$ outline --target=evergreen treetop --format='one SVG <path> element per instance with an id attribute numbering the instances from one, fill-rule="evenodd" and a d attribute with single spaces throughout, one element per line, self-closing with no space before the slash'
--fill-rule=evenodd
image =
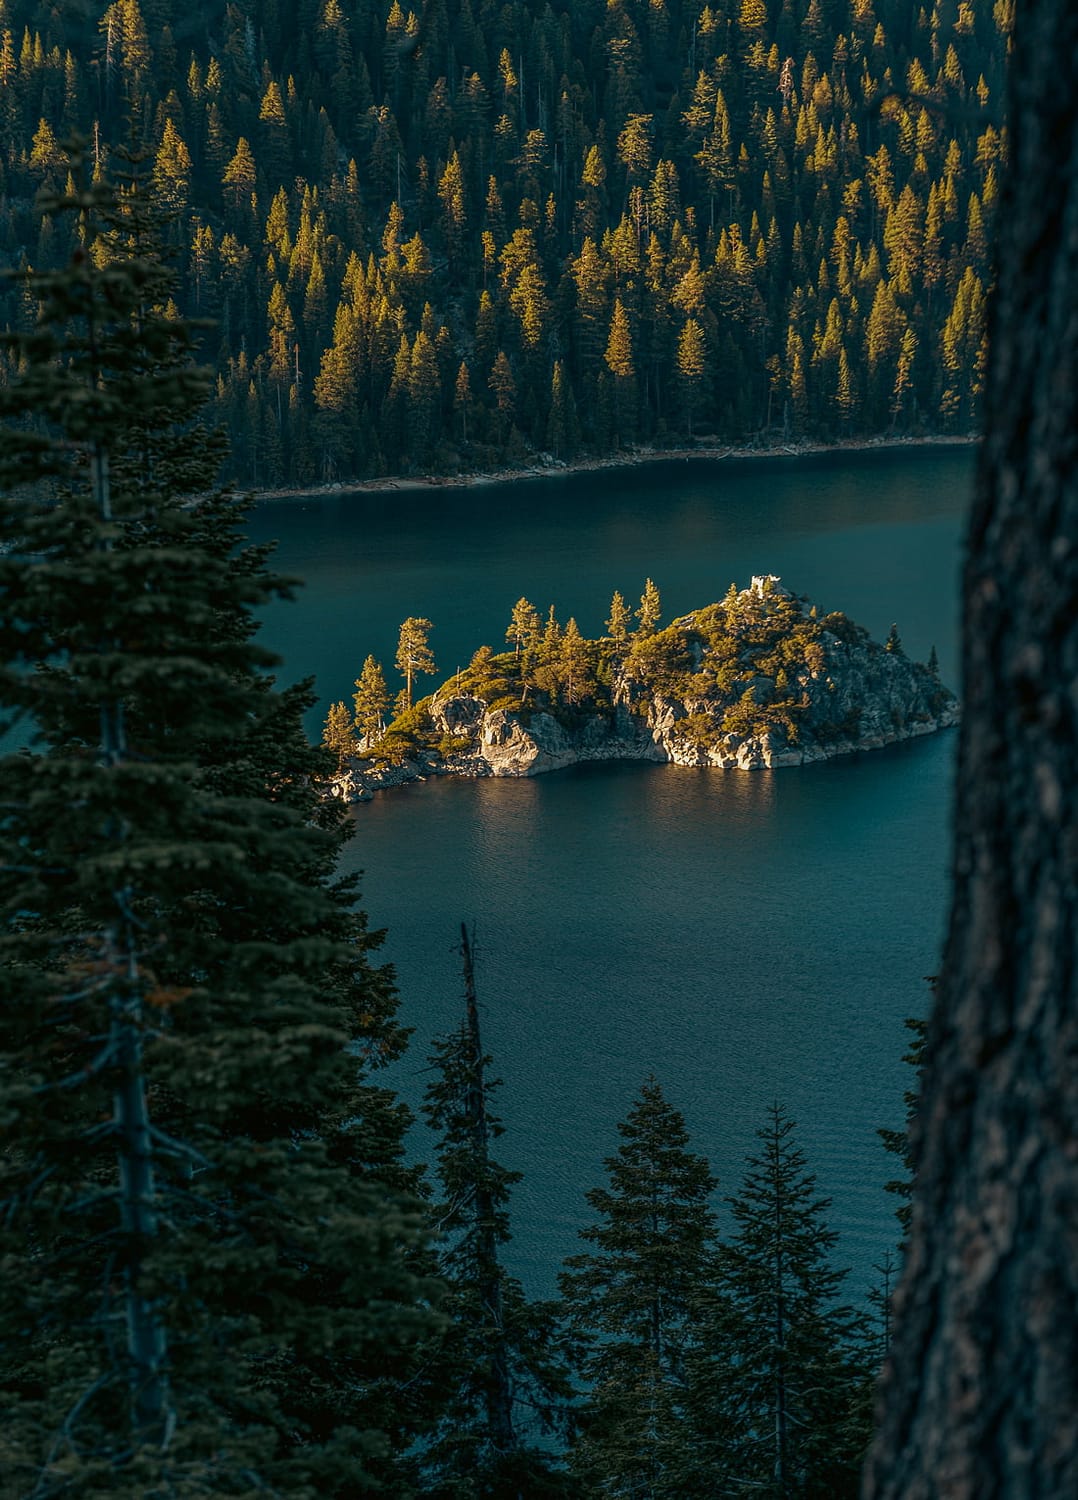
<path id="1" fill-rule="evenodd" d="M 571 1391 L 554 1304 L 528 1301 L 520 1285 L 504 1268 L 505 1247 L 510 1242 L 509 1195 L 520 1174 L 501 1167 L 491 1149 L 503 1129 L 490 1104 L 499 1082 L 489 1077 L 491 1059 L 483 1052 L 475 984 L 472 938 L 462 923 L 461 942 L 465 995 L 464 1017 L 459 1030 L 436 1042 L 431 1062 L 435 1073 L 426 1090 L 424 1115 L 437 1136 L 435 1170 L 441 1197 L 432 1212 L 441 1234 L 441 1267 L 448 1289 L 443 1309 L 451 1320 L 437 1359 L 450 1394 L 434 1433 L 419 1456 L 423 1493 L 458 1500 L 496 1500 L 519 1493 L 537 1497 L 568 1496 L 565 1474 L 550 1448 L 552 1438 L 564 1438 L 571 1425 Z"/>
<path id="2" fill-rule="evenodd" d="M 830 1257 L 838 1238 L 824 1218 L 831 1201 L 820 1196 L 788 1115 L 775 1103 L 758 1133 L 759 1151 L 750 1157 L 740 1191 L 728 1200 L 735 1227 L 719 1251 L 719 1296 L 712 1305 L 690 1375 L 696 1460 L 734 1482 L 780 1500 L 856 1496 L 861 1457 L 868 1437 L 862 1393 L 865 1387 L 863 1319 L 837 1300 L 846 1272 L 835 1268 Z"/>
<path id="3" fill-rule="evenodd" d="M 653 1079 L 647 1081 L 618 1130 L 623 1143 L 605 1162 L 609 1186 L 590 1190 L 586 1196 L 597 1220 L 580 1232 L 589 1249 L 567 1258 L 560 1285 L 570 1327 L 579 1344 L 578 1369 L 589 1390 L 581 1414 L 582 1431 L 571 1455 L 574 1474 L 600 1496 L 645 1493 L 674 1500 L 685 1464 L 684 1368 L 696 1338 L 696 1323 L 714 1278 L 715 1217 L 709 1203 L 716 1184 L 706 1160 L 691 1151 L 684 1120 Z"/>
<path id="4" fill-rule="evenodd" d="M 5 1276 L 0 1302 L 10 1414 L 4 1461 L 22 1493 L 248 1492 L 252 1486 L 331 1495 L 381 1483 L 421 1419 L 421 1402 L 391 1393 L 412 1374 L 416 1342 L 431 1323 L 432 1284 L 419 1273 L 423 1225 L 400 1159 L 401 1111 L 366 1073 L 401 1047 L 389 975 L 371 966 L 371 944 L 350 883 L 334 876 L 344 822 L 318 794 L 329 767 L 301 733 L 307 690 L 276 693 L 253 637 L 252 608 L 285 588 L 238 536 L 239 506 L 210 488 L 220 452 L 189 429 L 206 386 L 185 355 L 190 331 L 163 307 L 161 262 L 148 234 L 133 255 L 106 226 L 131 226 L 134 205 L 104 184 L 85 187 L 75 158 L 72 190 L 45 205 L 62 225 L 73 219 L 75 248 L 67 268 L 23 278 L 38 321 L 8 340 L 19 374 L 0 391 L 0 708 L 23 715 L 33 743 L 2 760 L 0 891 L 7 921 L 0 972 L 6 1151 L 0 1188 Z"/>

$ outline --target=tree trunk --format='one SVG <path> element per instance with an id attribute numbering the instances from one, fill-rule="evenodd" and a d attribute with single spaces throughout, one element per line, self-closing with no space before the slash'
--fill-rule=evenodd
<path id="1" fill-rule="evenodd" d="M 123 1275 L 132 1437 L 137 1441 L 166 1445 L 174 1419 L 170 1409 L 166 1374 L 168 1353 L 166 1330 L 151 1299 L 141 1285 L 144 1261 L 159 1232 L 154 1169 L 154 1148 L 142 1063 L 142 1014 L 140 975 L 130 911 L 131 892 L 126 889 L 114 895 L 119 911 L 105 942 L 112 972 L 110 1039 L 115 1075 L 113 1100 L 119 1186 L 119 1207 L 124 1238 Z M 100 705 L 100 763 L 111 769 L 121 768 L 128 755 L 122 704 L 111 702 Z M 96 445 L 91 456 L 91 480 L 99 514 L 107 522 L 112 516 L 108 452 Z M 109 829 L 109 837 L 123 839 L 122 828 Z"/>
<path id="2" fill-rule="evenodd" d="M 516 1446 L 513 1416 L 512 1385 L 504 1327 L 494 1203 L 489 1186 L 488 1129 L 484 1080 L 484 1064 L 475 985 L 472 949 L 466 924 L 462 922 L 460 931 L 468 1033 L 473 1056 L 473 1083 L 466 1106 L 473 1130 L 480 1176 L 476 1183 L 475 1200 L 478 1260 L 478 1290 L 480 1303 L 490 1321 L 490 1366 L 485 1395 L 488 1429 L 494 1448 L 504 1455 Z"/>
<path id="3" fill-rule="evenodd" d="M 964 716 L 959 759 L 952 907 L 942 975 L 926 1048 L 927 1063 L 914 1145 L 918 1170 L 911 1235 L 864 1492 L 868 1500 L 1065 1500 L 1078 1496 L 1078 1025 L 1078 320 L 1078 25 L 1075 0 L 1027 0 L 1019 5 L 1011 67 L 1011 166 L 999 214 L 999 268 L 988 379 L 987 430 L 971 520 L 964 583 Z"/>

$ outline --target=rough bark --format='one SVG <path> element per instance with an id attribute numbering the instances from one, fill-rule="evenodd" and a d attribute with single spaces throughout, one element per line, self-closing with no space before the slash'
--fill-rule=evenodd
<path id="1" fill-rule="evenodd" d="M 915 1143 L 918 1172 L 911 1236 L 864 1493 L 868 1500 L 1071 1500 L 1078 1494 L 1078 996 L 1075 989 L 1078 928 L 1078 170 L 1078 9 L 1073 0 L 1019 0 L 1011 76 L 1012 165 L 999 216 L 998 267 L 986 410 L 987 431 L 970 525 L 964 583 L 964 721 L 960 743 L 951 917 L 938 998 L 927 1041 L 927 1064 Z"/>

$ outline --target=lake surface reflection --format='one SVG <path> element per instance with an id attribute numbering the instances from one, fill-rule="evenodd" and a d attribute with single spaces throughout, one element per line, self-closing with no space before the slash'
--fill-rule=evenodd
<path id="1" fill-rule="evenodd" d="M 417 1029 L 412 1050 L 393 1080 L 412 1103 L 420 1097 L 430 1036 L 456 1024 L 460 1003 L 455 937 L 461 920 L 475 921 L 485 1039 L 503 1079 L 501 1158 L 526 1174 L 514 1198 L 514 1267 L 534 1290 L 547 1291 L 588 1212 L 582 1194 L 602 1179 L 601 1159 L 617 1145 L 616 1127 L 643 1079 L 653 1072 L 686 1116 L 695 1147 L 709 1155 L 725 1193 L 734 1191 L 766 1104 L 778 1097 L 792 1114 L 833 1216 L 858 1295 L 895 1235 L 892 1201 L 881 1187 L 895 1166 L 877 1142 L 876 1127 L 901 1123 L 906 1016 L 923 1012 L 943 930 L 953 733 L 797 771 L 725 773 L 642 765 L 590 766 L 526 781 L 433 782 L 383 795 L 355 810 L 356 834 L 346 862 L 365 871 L 364 902 L 399 973 L 403 1020 Z M 796 462 L 657 466 L 559 481 L 266 504 L 255 513 L 254 534 L 281 538 L 279 566 L 308 578 L 299 604 L 269 613 L 266 638 L 286 655 L 288 677 L 316 672 L 324 698 L 346 696 L 367 650 L 390 662 L 401 617 L 427 614 L 446 673 L 484 641 L 497 646 L 520 593 L 597 632 L 613 587 L 635 598 L 646 574 L 661 585 L 667 619 L 769 569 L 828 608 L 842 608 L 880 635 L 896 619 L 909 653 L 924 657 L 933 643 L 953 681 L 958 537 L 973 466 L 970 452 L 950 450 Z"/>

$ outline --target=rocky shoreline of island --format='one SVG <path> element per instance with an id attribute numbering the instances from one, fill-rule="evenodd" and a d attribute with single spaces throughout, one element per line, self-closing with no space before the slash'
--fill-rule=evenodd
<path id="1" fill-rule="evenodd" d="M 750 739 L 737 746 L 734 756 L 715 761 L 668 751 L 660 742 L 643 743 L 635 736 L 625 739 L 614 736 L 592 744 L 544 745 L 542 740 L 557 739 L 557 721 L 551 720 L 541 728 L 539 737 L 520 737 L 527 748 L 527 769 L 506 769 L 503 756 L 482 751 L 476 754 L 443 757 L 436 752 L 424 752 L 399 764 L 364 769 L 350 768 L 333 779 L 335 794 L 351 804 L 372 801 L 375 793 L 443 777 L 478 779 L 489 777 L 530 777 L 583 764 L 629 762 L 749 770 L 811 764 L 840 756 L 880 749 L 952 727 L 960 722 L 960 709 L 954 704 L 931 721 L 899 730 L 836 741 L 801 751 L 786 749 L 777 752 Z M 495 734 L 501 732 L 502 724 L 489 726 Z"/>

